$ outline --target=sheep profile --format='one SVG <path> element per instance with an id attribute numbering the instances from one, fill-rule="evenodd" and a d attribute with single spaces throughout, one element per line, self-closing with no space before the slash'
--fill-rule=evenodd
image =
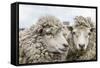
<path id="1" fill-rule="evenodd" d="M 67 40 L 68 41 L 70 46 L 69 53 L 68 58 L 67 56 L 68 61 L 79 60 L 95 60 L 96 58 L 96 37 L 95 28 L 93 27 L 93 23 L 88 20 L 88 18 L 84 18 L 83 16 L 79 16 L 75 17 L 75 22 L 74 26 L 70 27 L 68 27 L 71 32 L 70 33 L 69 39 L 68 37 Z"/>
<path id="2" fill-rule="evenodd" d="M 44 16 L 40 18 L 39 19 L 36 24 L 36 25 L 31 26 L 29 29 L 22 31 L 24 32 L 19 33 L 19 62 L 20 64 L 29 63 L 34 63 L 49 62 L 53 62 L 66 61 L 66 57 L 68 52 L 69 46 L 68 48 L 68 43 L 65 38 L 63 34 L 64 33 L 63 30 L 63 25 L 61 21 L 60 23 L 60 20 L 54 16 Z"/>

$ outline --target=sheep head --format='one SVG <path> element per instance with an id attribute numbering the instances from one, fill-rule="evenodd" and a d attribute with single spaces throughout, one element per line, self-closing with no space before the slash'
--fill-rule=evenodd
<path id="1" fill-rule="evenodd" d="M 94 33 L 95 30 L 96 29 L 91 26 L 91 21 L 90 23 L 88 19 L 81 16 L 77 16 L 75 19 L 75 25 L 72 27 L 68 27 L 68 28 L 71 32 L 71 33 L 73 40 L 75 49 L 81 51 L 86 51 L 87 48 L 89 43 L 89 39 L 93 31 Z"/>
<path id="2" fill-rule="evenodd" d="M 47 50 L 51 52 L 52 52 L 56 53 L 55 52 L 59 53 L 63 53 L 67 51 L 68 49 L 68 44 L 64 36 L 63 35 L 63 25 L 58 18 L 57 18 L 53 16 L 44 16 L 46 17 L 41 17 L 38 21 L 36 27 L 33 29 L 35 29 L 35 33 L 42 37 L 42 39 L 44 43 L 45 45 L 46 43 Z"/>

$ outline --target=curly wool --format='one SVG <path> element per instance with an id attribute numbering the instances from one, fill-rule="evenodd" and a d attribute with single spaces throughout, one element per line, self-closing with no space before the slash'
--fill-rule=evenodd
<path id="1" fill-rule="evenodd" d="M 69 42 L 70 48 L 68 58 L 67 56 L 68 61 L 79 60 L 95 60 L 96 58 L 96 33 L 94 32 L 92 32 L 90 38 L 89 39 L 89 43 L 86 51 L 82 52 L 79 51 L 79 52 L 76 50 L 74 44 L 75 46 L 73 39 L 72 32 L 70 35 L 68 39 L 66 40 Z M 88 19 L 84 17 L 80 16 L 76 16 L 78 17 L 75 17 L 75 23 L 74 27 L 80 27 L 89 28 L 96 27 L 92 25 L 95 25 L 90 21 L 88 21 Z"/>
<path id="2" fill-rule="evenodd" d="M 41 29 L 41 28 L 46 29 L 46 28 L 53 29 L 52 32 L 51 36 L 52 35 L 57 35 L 55 34 L 59 31 L 56 30 L 63 28 L 62 25 L 62 24 L 59 19 L 53 16 L 43 16 L 45 17 L 41 17 L 38 21 L 36 25 L 31 26 L 31 28 L 21 33 L 19 33 L 19 62 L 20 64 L 29 63 L 37 63 L 46 62 L 50 62 L 61 61 L 63 55 L 49 52 L 48 51 L 46 48 L 46 45 L 42 39 L 42 34 L 37 32 Z M 45 35 L 45 32 L 44 33 Z M 65 57 L 65 54 L 64 55 Z"/>
<path id="3" fill-rule="evenodd" d="M 92 22 L 90 17 L 77 16 L 73 19 L 75 20 L 75 25 L 73 26 L 80 26 L 81 25 L 85 27 L 90 27 L 88 28 L 92 27 L 95 27 L 94 23 Z"/>

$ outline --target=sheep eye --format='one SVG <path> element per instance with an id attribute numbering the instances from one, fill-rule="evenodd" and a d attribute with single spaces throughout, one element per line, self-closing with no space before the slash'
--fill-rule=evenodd
<path id="1" fill-rule="evenodd" d="M 51 35 L 51 33 L 46 33 L 46 35 Z"/>
<path id="2" fill-rule="evenodd" d="M 91 35 L 90 31 L 88 34 L 89 35 Z"/>
<path id="3" fill-rule="evenodd" d="M 73 36 L 74 35 L 77 33 L 73 32 Z"/>

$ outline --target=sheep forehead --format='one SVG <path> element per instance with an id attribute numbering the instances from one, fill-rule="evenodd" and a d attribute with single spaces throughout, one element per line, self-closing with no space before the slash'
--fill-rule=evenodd
<path id="1" fill-rule="evenodd" d="M 76 28 L 72 31 L 75 32 L 78 34 L 80 34 L 87 35 L 90 31 L 90 29 L 88 28 Z"/>
<path id="2" fill-rule="evenodd" d="M 91 29 L 83 26 L 78 26 L 80 27 L 76 27 L 75 26 L 74 31 L 89 31 Z"/>
<path id="3" fill-rule="evenodd" d="M 43 16 L 45 17 L 41 17 L 38 21 L 38 24 L 45 26 L 49 25 L 50 26 L 55 26 L 53 25 L 57 26 L 61 26 L 62 25 L 59 19 L 53 16 Z"/>

